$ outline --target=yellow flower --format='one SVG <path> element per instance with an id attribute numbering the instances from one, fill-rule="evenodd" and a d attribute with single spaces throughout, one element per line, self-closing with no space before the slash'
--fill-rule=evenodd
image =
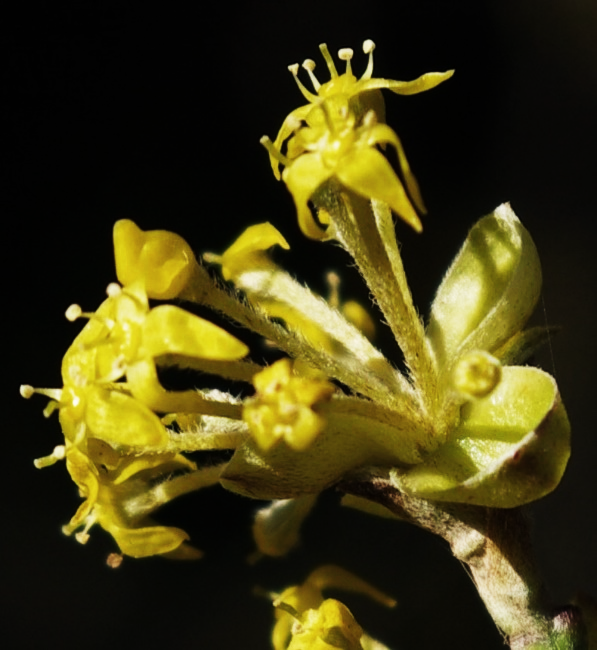
<path id="1" fill-rule="evenodd" d="M 295 201 L 300 227 L 309 238 L 320 239 L 334 237 L 334 232 L 327 233 L 323 225 L 329 224 L 329 214 L 321 208 L 318 222 L 312 217 L 308 202 L 326 182 L 335 179 L 348 189 L 365 198 L 384 201 L 405 221 L 419 232 L 422 228 L 419 218 L 409 199 L 401 182 L 384 156 L 376 148 L 390 144 L 396 148 L 405 183 L 412 200 L 421 212 L 426 212 L 416 180 L 410 169 L 400 141 L 394 131 L 384 124 L 385 112 L 380 89 L 389 89 L 399 94 L 413 94 L 430 89 L 452 76 L 453 71 L 427 74 L 411 82 L 404 82 L 372 78 L 374 42 L 367 40 L 362 47 L 369 55 L 369 64 L 361 79 L 357 80 L 351 69 L 352 50 L 347 48 L 340 50 L 339 57 L 346 61 L 346 73 L 339 75 L 325 44 L 320 46 L 332 78 L 322 86 L 313 73 L 315 63 L 309 59 L 302 65 L 310 75 L 316 94 L 309 92 L 298 79 L 298 65 L 289 66 L 299 87 L 310 103 L 292 112 L 285 120 L 274 144 L 265 135 L 261 141 L 268 150 L 275 177 L 280 178 L 279 165 L 285 165 L 282 177 Z M 282 154 L 283 145 L 293 132 L 295 136 L 288 142 L 286 155 Z"/>
<path id="2" fill-rule="evenodd" d="M 294 156 L 287 159 L 282 177 L 293 197 L 297 209 L 299 224 L 305 235 L 315 239 L 326 239 L 326 232 L 313 217 L 308 202 L 322 185 L 331 179 L 335 179 L 348 189 L 365 198 L 384 201 L 405 221 L 418 232 L 422 230 L 421 222 L 407 195 L 402 183 L 383 154 L 377 150 L 376 145 L 390 144 L 397 149 L 401 169 L 411 196 L 419 209 L 423 212 L 424 208 L 416 180 L 410 171 L 401 143 L 392 129 L 386 125 L 377 123 L 373 112 L 368 113 L 359 127 L 346 106 L 341 118 L 333 119 L 325 102 L 317 110 L 321 110 L 325 116 L 324 125 L 300 128 L 288 145 Z"/>
<path id="3" fill-rule="evenodd" d="M 339 75 L 326 44 L 321 44 L 320 49 L 330 73 L 331 80 L 321 85 L 314 74 L 315 62 L 307 59 L 302 65 L 309 75 L 315 90 L 315 94 L 311 93 L 298 79 L 298 63 L 289 67 L 303 95 L 309 103 L 291 112 L 284 121 L 274 143 L 275 148 L 280 150 L 284 142 L 296 129 L 296 125 L 304 120 L 308 122 L 321 120 L 321 115 L 312 112 L 313 107 L 324 101 L 334 100 L 339 97 L 349 103 L 350 110 L 358 122 L 369 110 L 375 110 L 378 121 L 383 122 L 385 118 L 383 100 L 377 91 L 386 88 L 397 94 L 406 95 L 421 93 L 434 87 L 453 76 L 453 70 L 442 73 L 429 73 L 409 82 L 372 78 L 374 42 L 367 39 L 363 44 L 363 52 L 369 55 L 368 66 L 358 81 L 352 71 L 351 62 L 353 51 L 349 48 L 340 49 L 338 57 L 346 62 L 345 74 Z M 275 156 L 270 154 L 270 159 L 276 178 L 280 178 L 279 171 L 279 161 Z"/>
<path id="4" fill-rule="evenodd" d="M 146 292 L 150 298 L 167 300 L 178 297 L 183 291 L 192 277 L 196 262 L 195 257 L 190 247 L 183 238 L 176 234 L 166 231 L 141 231 L 134 222 L 125 219 L 116 222 L 113 232 L 116 272 L 119 282 L 125 286 L 142 281 Z"/>
<path id="5" fill-rule="evenodd" d="M 67 526 L 62 529 L 68 535 L 83 527 L 76 537 L 80 543 L 86 543 L 90 527 L 97 523 L 113 536 L 122 553 L 134 557 L 144 557 L 159 554 L 167 554 L 170 558 L 193 559 L 201 556 L 201 552 L 186 544 L 189 537 L 182 529 L 157 525 L 148 516 L 157 508 L 179 495 L 202 486 L 195 465 L 179 454 L 159 454 L 137 457 L 132 456 L 121 458 L 108 446 L 96 441 L 90 450 L 91 458 L 72 445 L 67 445 L 66 454 L 67 468 L 85 500 Z M 216 481 L 211 471 L 209 478 L 202 480 L 203 485 L 208 485 Z M 187 470 L 186 474 L 171 479 L 172 472 Z"/>
<path id="6" fill-rule="evenodd" d="M 235 360 L 247 355 L 248 349 L 243 343 L 217 326 L 176 306 L 162 304 L 150 310 L 143 282 L 139 281 L 122 289 L 117 285 L 111 285 L 109 297 L 94 314 L 83 314 L 76 305 L 69 309 L 70 318 L 86 317 L 90 319 L 65 356 L 63 364 L 63 375 L 74 374 L 83 365 L 94 365 L 94 370 L 87 368 L 87 373 L 95 373 L 95 380 L 104 381 L 108 378 L 113 381 L 126 376 L 126 387 L 134 397 L 154 411 L 163 412 L 196 412 L 206 406 L 204 399 L 195 391 L 168 392 L 159 384 L 155 363 L 161 363 L 167 356 L 211 360 Z"/>
<path id="7" fill-rule="evenodd" d="M 335 390 L 334 385 L 324 380 L 308 378 L 294 375 L 291 360 L 281 359 L 253 377 L 257 395 L 245 403 L 243 417 L 259 446 L 264 450 L 268 450 L 277 442 L 282 439 L 294 450 L 300 451 L 308 448 L 325 426 L 325 418 L 313 408 L 329 399 Z"/>
<path id="8" fill-rule="evenodd" d="M 287 588 L 274 601 L 274 605 L 277 609 L 276 622 L 272 634 L 272 644 L 275 650 L 301 650 L 341 648 L 348 650 L 359 650 L 363 647 L 360 643 L 373 644 L 372 640 L 365 635 L 348 608 L 339 601 L 332 599 L 324 599 L 322 592 L 327 587 L 365 594 L 389 608 L 395 606 L 396 602 L 385 594 L 353 574 L 337 566 L 327 565 L 320 567 L 312 572 L 303 584 Z M 376 647 L 381 650 L 384 646 L 379 643 Z"/>

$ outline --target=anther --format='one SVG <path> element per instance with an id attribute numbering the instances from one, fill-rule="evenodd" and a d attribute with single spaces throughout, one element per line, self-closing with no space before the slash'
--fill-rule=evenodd
<path id="1" fill-rule="evenodd" d="M 28 399 L 35 393 L 35 389 L 30 385 L 21 385 L 19 391 L 20 389 L 20 394 L 23 398 Z"/>
<path id="2" fill-rule="evenodd" d="M 76 541 L 83 545 L 87 543 L 90 537 L 89 533 L 84 532 L 80 532 L 75 534 L 75 537 Z"/>
<path id="3" fill-rule="evenodd" d="M 298 74 L 299 68 L 299 64 L 296 63 L 288 66 L 288 70 L 295 76 L 299 75 Z"/>
<path id="4" fill-rule="evenodd" d="M 65 313 L 66 320 L 73 322 L 82 316 L 83 312 L 80 306 L 76 304 L 71 304 L 68 308 Z"/>
<path id="5" fill-rule="evenodd" d="M 111 298 L 118 296 L 122 293 L 122 287 L 117 283 L 111 283 L 107 286 L 106 291 L 106 295 L 107 293 L 108 297 L 113 297 Z"/>
<path id="6" fill-rule="evenodd" d="M 363 42 L 363 52 L 366 54 L 370 54 L 375 48 L 375 42 L 370 39 L 368 39 Z"/>

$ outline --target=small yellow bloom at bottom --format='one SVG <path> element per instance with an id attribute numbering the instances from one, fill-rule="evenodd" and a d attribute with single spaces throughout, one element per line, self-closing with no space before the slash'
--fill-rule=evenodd
<path id="1" fill-rule="evenodd" d="M 336 599 L 324 599 L 322 591 L 328 588 L 334 588 L 364 594 L 389 607 L 394 607 L 396 601 L 355 575 L 337 566 L 326 565 L 314 570 L 301 585 L 295 585 L 284 590 L 273 602 L 276 609 L 276 621 L 272 634 L 272 644 L 275 650 L 327 650 L 333 648 L 340 648 L 344 650 L 361 650 L 366 647 L 386 648 L 381 644 L 375 642 L 365 634 L 347 607 Z"/>
<path id="2" fill-rule="evenodd" d="M 309 447 L 325 426 L 325 418 L 313 409 L 316 404 L 329 400 L 335 389 L 334 385 L 325 380 L 308 378 L 303 376 L 294 375 L 292 361 L 283 358 L 256 375 L 254 381 L 256 396 L 245 405 L 243 417 L 256 441 L 263 450 L 269 450 L 279 439 L 284 439 L 291 448 L 300 451 Z"/>
<path id="3" fill-rule="evenodd" d="M 292 638 L 286 650 L 329 650 L 333 648 L 340 648 L 344 650 L 363 650 L 360 641 L 363 631 L 348 608 L 342 603 L 334 599 L 327 599 L 316 609 L 307 609 L 295 623 L 292 634 Z"/>

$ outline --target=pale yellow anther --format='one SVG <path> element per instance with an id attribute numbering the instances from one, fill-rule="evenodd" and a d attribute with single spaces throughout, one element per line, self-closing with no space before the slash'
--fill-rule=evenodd
<path id="1" fill-rule="evenodd" d="M 311 59 L 305 59 L 302 64 L 302 67 L 309 72 L 313 72 L 316 66 L 315 62 Z"/>
<path id="2" fill-rule="evenodd" d="M 53 455 L 57 460 L 62 460 L 65 458 L 66 454 L 66 449 L 65 445 L 58 445 L 54 448 L 52 456 Z"/>
<path id="3" fill-rule="evenodd" d="M 288 66 L 288 70 L 295 76 L 299 75 L 298 74 L 299 68 L 299 64 L 296 63 Z"/>
<path id="4" fill-rule="evenodd" d="M 28 399 L 35 393 L 35 389 L 30 385 L 21 385 L 19 390 L 20 394 L 23 398 Z"/>
<path id="5" fill-rule="evenodd" d="M 122 288 L 118 283 L 112 282 L 114 283 L 111 283 L 107 286 L 106 291 L 107 296 L 112 298 L 118 296 L 122 293 Z"/>
<path id="6" fill-rule="evenodd" d="M 83 312 L 81 307 L 77 304 L 73 304 L 68 307 L 65 313 L 66 320 L 73 322 L 82 316 Z"/>
<path id="7" fill-rule="evenodd" d="M 80 532 L 75 534 L 75 538 L 77 542 L 83 545 L 87 543 L 90 537 L 89 533 L 84 532 Z"/>
<path id="8" fill-rule="evenodd" d="M 363 42 L 363 52 L 366 54 L 372 53 L 375 48 L 375 42 L 370 39 L 368 39 Z"/>

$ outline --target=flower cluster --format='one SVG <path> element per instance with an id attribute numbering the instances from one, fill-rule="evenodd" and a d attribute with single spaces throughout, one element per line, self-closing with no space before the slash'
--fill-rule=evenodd
<path id="1" fill-rule="evenodd" d="M 172 233 L 157 231 L 144 233 L 128 220 L 116 223 L 114 231 L 117 278 L 125 285 L 111 284 L 108 288 L 108 297 L 94 313 L 84 314 L 78 305 L 71 305 L 66 314 L 68 319 L 88 318 L 88 322 L 67 351 L 62 362 L 63 389 L 35 389 L 24 385 L 20 391 L 26 398 L 37 392 L 52 399 L 45 412 L 46 417 L 57 409 L 65 440 L 50 456 L 36 461 L 39 468 L 64 458 L 69 472 L 85 500 L 63 532 L 70 534 L 83 527 L 76 537 L 82 543 L 87 541 L 89 528 L 97 522 L 114 537 L 122 553 L 136 557 L 167 553 L 172 557 L 197 557 L 199 552 L 184 543 L 189 538 L 182 530 L 154 525 L 147 515 L 177 495 L 217 482 L 221 468 L 198 468 L 171 445 L 173 435 L 159 414 L 202 413 L 227 414 L 234 405 L 216 401 L 198 391 L 171 392 L 164 389 L 158 379 L 157 364 L 167 363 L 168 357 L 202 361 L 230 362 L 244 357 L 248 350 L 244 344 L 215 325 L 173 305 L 161 305 L 150 309 L 148 298 L 171 298 L 182 293 L 196 263 L 186 242 Z"/>
<path id="2" fill-rule="evenodd" d="M 62 358 L 62 389 L 20 388 L 26 398 L 38 392 L 51 399 L 44 415 L 57 411 L 65 442 L 35 464 L 41 468 L 63 459 L 84 500 L 64 531 L 84 543 L 95 522 L 111 534 L 123 554 L 137 556 L 199 557 L 183 530 L 158 525 L 149 515 L 176 496 L 217 483 L 234 493 L 274 502 L 258 511 L 252 528 L 259 555 L 280 556 L 298 542 L 300 526 L 323 490 L 367 472 L 381 476 L 402 494 L 413 498 L 509 509 L 539 498 L 553 490 L 563 475 L 570 452 L 569 423 L 553 376 L 523 363 L 546 336 L 546 328 L 524 329 L 540 295 L 541 271 L 535 243 L 507 203 L 475 224 L 439 287 L 426 323 L 420 318 L 410 292 L 394 227 L 393 212 L 418 231 L 424 204 L 398 138 L 386 123 L 381 89 L 409 95 L 431 89 L 450 77 L 453 71 L 426 74 L 410 83 L 372 78 L 374 43 L 365 41 L 368 68 L 358 81 L 351 69 L 352 49 L 339 50 L 347 70 L 340 76 L 325 45 L 320 46 L 332 79 L 323 85 L 315 78 L 313 61 L 303 62 L 316 92 L 309 92 L 298 79 L 298 65 L 290 68 L 308 103 L 287 115 L 274 143 L 264 137 L 275 176 L 283 178 L 295 201 L 301 231 L 314 240 L 335 240 L 351 257 L 403 355 L 402 370 L 371 343 L 375 326 L 367 309 L 352 301 L 340 303 L 337 276 L 330 275 L 330 298 L 316 295 L 272 260 L 271 247 L 290 248 L 284 236 L 269 222 L 250 226 L 223 254 L 206 253 L 203 260 L 219 269 L 219 278 L 194 257 L 191 247 L 178 235 L 164 231 L 145 232 L 126 219 L 113 228 L 117 283 L 108 285 L 108 297 L 93 314 L 71 305 L 66 318 L 88 320 Z M 276 650 L 310 648 L 382 648 L 366 636 L 342 602 L 322 597 L 321 590 L 330 585 L 364 592 L 389 605 L 391 600 L 340 568 L 326 566 L 273 600 L 279 615 L 272 640 Z M 175 304 L 152 304 L 150 300 L 195 303 L 260 336 L 276 360 L 266 367 L 250 359 L 248 346 L 231 333 Z M 174 391 L 163 387 L 159 370 L 169 365 L 237 382 L 246 387 L 237 394 L 193 386 Z M 230 450 L 225 463 L 199 467 L 184 454 L 200 450 Z M 402 181 L 379 149 L 388 143 L 397 151 Z M 379 514 L 378 506 L 359 504 Z"/>

